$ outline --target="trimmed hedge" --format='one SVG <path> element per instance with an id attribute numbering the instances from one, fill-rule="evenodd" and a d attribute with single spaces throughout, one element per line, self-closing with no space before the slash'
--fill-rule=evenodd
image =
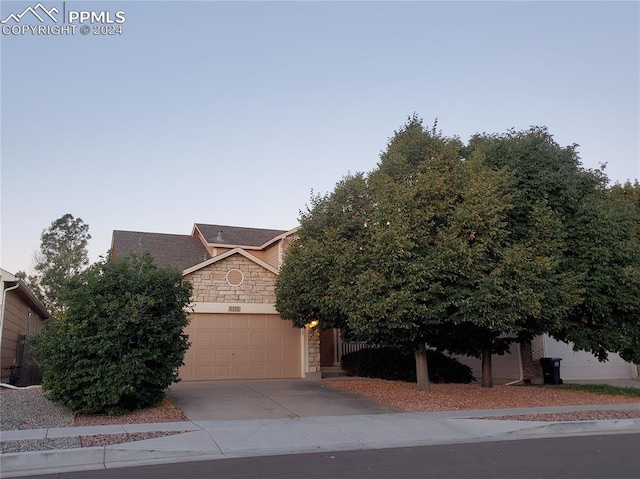
<path id="1" fill-rule="evenodd" d="M 341 360 L 342 368 L 351 376 L 369 377 L 410 382 L 416 382 L 416 367 L 414 354 L 391 348 L 369 348 L 344 355 Z M 457 360 L 437 351 L 427 350 L 427 358 L 430 382 L 437 383 L 469 383 L 475 381 L 471 369 Z"/>

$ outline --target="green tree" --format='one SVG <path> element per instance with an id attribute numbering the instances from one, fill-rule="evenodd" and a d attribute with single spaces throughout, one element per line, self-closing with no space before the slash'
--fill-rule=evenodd
<path id="1" fill-rule="evenodd" d="M 575 216 L 586 195 L 595 190 L 604 188 L 608 182 L 603 170 L 591 170 L 583 168 L 580 162 L 576 144 L 564 147 L 558 144 L 545 127 L 533 127 L 528 130 L 522 131 L 511 130 L 503 134 L 485 134 L 472 136 L 465 150 L 465 156 L 482 155 L 486 164 L 495 169 L 506 169 L 513 174 L 519 194 L 510 219 L 512 229 L 518 236 L 527 236 L 530 231 L 529 217 L 535 205 L 543 201 L 557 214 L 565 226 Z"/>
<path id="2" fill-rule="evenodd" d="M 52 222 L 50 226 L 42 232 L 39 250 L 34 255 L 34 265 L 35 275 L 27 277 L 29 284 L 54 316 L 60 315 L 64 308 L 60 299 L 67 280 L 87 267 L 89 263 L 87 246 L 90 238 L 89 227 L 81 218 L 76 218 L 70 214 L 66 214 Z"/>
<path id="3" fill-rule="evenodd" d="M 574 342 L 574 349 L 590 351 L 602 361 L 606 360 L 609 352 L 615 352 L 628 361 L 640 363 L 640 234 L 640 212 L 631 198 L 617 195 L 609 190 L 598 190 L 585 197 L 575 217 L 570 223 L 573 237 L 566 255 L 566 268 L 581 278 L 584 291 L 583 300 L 566 316 L 561 328 L 553 333 L 558 339 Z"/>
<path id="4" fill-rule="evenodd" d="M 535 204 L 544 200 L 561 221 L 564 241 L 560 268 L 579 282 L 580 299 L 546 331 L 559 339 L 573 342 L 576 349 L 591 351 L 603 361 L 607 356 L 607 351 L 620 353 L 626 360 L 640 362 L 640 246 L 640 207 L 638 182 L 607 187 L 608 179 L 603 169 L 590 170 L 582 167 L 577 152 L 577 144 L 566 147 L 559 146 L 545 128 L 536 127 L 525 131 L 511 131 L 501 135 L 477 135 L 471 139 L 467 148 L 468 154 L 483 154 L 486 163 L 496 169 L 508 169 L 515 177 L 520 194 L 511 219 L 514 233 L 522 239 L 535 232 L 529 221 Z"/>
<path id="5" fill-rule="evenodd" d="M 351 327 L 381 328 L 374 335 L 404 337 L 419 349 L 424 343 L 454 352 L 482 357 L 482 386 L 492 386 L 491 355 L 504 353 L 508 345 L 504 333 L 516 338 L 528 337 L 550 327 L 559 311 L 565 311 L 575 299 L 574 282 L 560 271 L 558 250 L 562 242 L 557 219 L 544 204 L 537 205 L 532 220 L 532 235 L 517 241 L 510 230 L 509 216 L 512 212 L 516 193 L 511 176 L 507 172 L 490 170 L 479 157 L 461 161 L 456 157 L 442 158 L 434 154 L 415 169 L 411 183 L 386 180 L 389 188 L 386 195 L 378 198 L 378 211 L 384 215 L 373 223 L 378 232 L 367 251 L 380 253 L 367 262 L 371 266 L 354 292 L 359 304 L 370 310 L 374 304 L 383 308 L 351 320 Z M 394 330 L 384 330 L 394 325 Z"/>
<path id="6" fill-rule="evenodd" d="M 34 339 L 34 354 L 43 371 L 43 388 L 51 399 L 66 405 L 76 412 L 113 414 L 151 405 L 160 400 L 166 387 L 178 380 L 178 371 L 189 345 L 184 329 L 188 322 L 186 308 L 190 302 L 191 286 L 176 269 L 156 267 L 148 254 L 140 259 L 102 260 L 71 279 L 64 293 L 65 312 L 59 319 L 49 320 L 45 330 Z"/>
<path id="7" fill-rule="evenodd" d="M 454 352 L 483 356 L 483 386 L 491 386 L 491 354 L 504 352 L 508 344 L 501 336 L 505 333 L 524 338 L 545 330 L 575 301 L 575 282 L 560 271 L 558 253 L 563 240 L 558 219 L 544 202 L 534 203 L 529 220 L 532 233 L 519 239 L 513 234 L 511 219 L 514 214 L 517 190 L 513 175 L 506 171 L 487 167 L 481 154 L 462 160 L 462 144 L 455 138 L 445 138 L 433 129 L 428 132 L 414 116 L 391 140 L 378 168 L 367 176 L 358 175 L 345 178 L 330 195 L 314 200 L 310 209 L 302 216 L 298 239 L 287 256 L 277 284 L 277 306 L 284 318 L 298 320 L 298 325 L 316 318 L 330 326 L 342 326 L 351 336 L 375 345 L 401 348 L 415 351 L 419 390 L 428 390 L 425 343 Z"/>
<path id="8" fill-rule="evenodd" d="M 637 179 L 632 183 L 631 181 L 627 181 L 623 184 L 617 183 L 610 188 L 610 192 L 613 198 L 617 198 L 617 201 L 630 202 L 635 208 L 637 217 L 640 217 L 640 183 Z M 640 226 L 636 230 L 636 235 L 640 241 Z"/>
<path id="9" fill-rule="evenodd" d="M 348 176 L 338 183 L 332 193 L 323 196 L 319 195 L 312 197 L 310 206 L 300 216 L 301 226 L 295 239 L 287 251 L 286 260 L 282 266 L 277 279 L 276 306 L 282 317 L 291 321 L 298 327 L 303 327 L 314 320 L 318 320 L 320 328 L 344 328 L 346 324 L 346 312 L 339 293 L 343 283 L 349 283 L 355 268 L 359 266 L 358 260 L 359 245 L 354 239 L 362 235 L 366 227 L 366 221 L 372 204 L 364 175 Z M 345 329 L 344 333 L 348 336 L 349 332 Z M 335 281 L 338 276 L 341 280 Z"/>

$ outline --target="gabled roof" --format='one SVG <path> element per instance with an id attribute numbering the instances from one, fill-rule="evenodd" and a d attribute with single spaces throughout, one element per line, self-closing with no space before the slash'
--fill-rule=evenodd
<path id="1" fill-rule="evenodd" d="M 36 311 L 41 317 L 45 319 L 49 317 L 49 314 L 44 305 L 35 295 L 25 282 L 3 269 L 0 269 L 0 280 L 5 283 L 4 288 L 7 289 L 17 286 L 16 291 L 28 305 Z"/>
<path id="2" fill-rule="evenodd" d="M 114 230 L 111 249 L 113 258 L 124 258 L 134 255 L 140 257 L 147 251 L 153 258 L 155 263 L 160 267 L 173 266 L 182 271 L 211 258 L 201 241 L 193 236 L 185 235 L 124 231 Z"/>
<path id="3" fill-rule="evenodd" d="M 238 254 L 259 265 L 276 275 L 278 274 L 278 270 L 271 265 L 248 252 L 240 248 L 235 248 L 201 263 L 183 271 L 183 275 L 186 275 L 225 259 L 236 254 Z"/>
<path id="4" fill-rule="evenodd" d="M 243 247 L 258 248 L 263 246 L 275 238 L 288 232 L 288 230 L 278 230 L 268 229 L 250 228 L 222 225 L 194 224 L 194 231 L 197 229 L 202 235 L 207 243 L 231 248 L 236 247 Z"/>

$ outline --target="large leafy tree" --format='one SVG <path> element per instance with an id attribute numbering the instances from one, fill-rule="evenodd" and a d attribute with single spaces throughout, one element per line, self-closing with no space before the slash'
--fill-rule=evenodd
<path id="1" fill-rule="evenodd" d="M 190 302 L 191 286 L 176 269 L 156 267 L 148 254 L 140 259 L 104 260 L 93 265 L 82 273 L 73 277 L 64 291 L 65 313 L 58 320 L 50 321 L 44 331 L 34 339 L 34 353 L 43 370 L 43 387 L 51 399 L 66 405 L 76 412 L 91 413 L 117 413 L 147 406 L 160 400 L 166 387 L 178 380 L 178 371 L 189 345 L 184 329 L 188 322 L 186 308 Z"/>
<path id="2" fill-rule="evenodd" d="M 614 199 L 614 201 L 618 201 L 627 202 L 635 207 L 637 217 L 640 217 L 640 183 L 637 179 L 633 181 L 635 182 L 627 181 L 623 184 L 617 183 L 610 188 L 610 193 Z M 636 235 L 640 240 L 640 225 L 635 229 Z"/>
<path id="3" fill-rule="evenodd" d="M 481 356 L 483 364 L 482 386 L 491 387 L 491 355 L 504 353 L 509 343 L 502 337 L 506 332 L 513 338 L 529 337 L 550 327 L 560 313 L 576 300 L 575 282 L 561 272 L 558 251 L 562 243 L 558 220 L 543 203 L 536 205 L 531 221 L 532 231 L 528 238 L 516 239 L 510 228 L 509 215 L 513 211 L 516 192 L 511 175 L 503 171 L 494 171 L 484 165 L 480 157 L 464 160 L 433 155 L 415 168 L 410 182 L 386 180 L 387 195 L 379 196 L 376 211 L 384 215 L 372 223 L 378 232 L 367 251 L 379 253 L 378 257 L 368 259 L 369 269 L 360 277 L 351 308 L 363 307 L 371 314 L 360 314 L 349 322 L 351 327 L 359 330 L 379 327 L 372 339 L 388 335 L 403 339 L 419 351 L 424 343 L 454 352 Z"/>
<path id="4" fill-rule="evenodd" d="M 631 199 L 620 196 L 609 190 L 598 190 L 585 197 L 575 217 L 570 223 L 573 235 L 566 257 L 566 268 L 582 278 L 584 298 L 566 317 L 559 330 L 552 332 L 559 339 L 573 342 L 576 349 L 590 351 L 601 360 L 605 360 L 610 352 L 618 352 L 623 359 L 640 364 L 640 234 L 640 211 Z"/>
<path id="5" fill-rule="evenodd" d="M 278 279 L 277 306 L 283 317 L 302 323 L 316 318 L 330 326 L 340 325 L 356 338 L 373 344 L 411 349 L 416 353 L 419 389 L 428 390 L 425 342 L 443 349 L 483 357 L 483 386 L 491 386 L 490 354 L 504 352 L 503 332 L 525 337 L 544 330 L 575 297 L 574 284 L 559 271 L 557 251 L 562 242 L 558 220 L 544 202 L 536 203 L 529 221 L 534 234 L 519 240 L 512 234 L 510 218 L 514 213 L 515 182 L 511 173 L 486 167 L 480 154 L 463 161 L 461 142 L 423 128 L 419 119 L 414 117 L 392 138 L 375 172 L 345 178 L 330 195 L 314 200 L 310 209 L 301 218 L 300 235 L 288 255 Z"/>
<path id="6" fill-rule="evenodd" d="M 366 222 L 372 205 L 364 174 L 346 177 L 336 185 L 334 192 L 323 196 L 317 195 L 311 199 L 311 205 L 300 216 L 301 225 L 296 238 L 291 244 L 277 279 L 276 307 L 283 318 L 293 321 L 294 325 L 302 327 L 315 320 L 319 321 L 321 329 L 346 327 L 347 312 L 342 300 L 341 289 L 351 283 L 352 275 L 359 266 L 358 255 L 361 246 L 355 239 L 365 234 Z"/>
<path id="7" fill-rule="evenodd" d="M 53 316 L 59 316 L 64 308 L 60 299 L 67 280 L 85 269 L 89 265 L 88 250 L 88 242 L 91 238 L 89 227 L 81 218 L 77 218 L 70 214 L 66 214 L 51 223 L 52 224 L 41 233 L 41 244 L 34 256 L 34 266 L 35 274 L 27 277 L 24 273 L 20 273 L 40 297 Z"/>
<path id="8" fill-rule="evenodd" d="M 580 299 L 546 331 L 562 340 L 572 341 L 577 349 L 590 351 L 603 360 L 607 358 L 607 351 L 620 353 L 626 360 L 640 362 L 640 210 L 638 182 L 607 187 L 608 179 L 603 169 L 589 170 L 582 167 L 577 152 L 577 144 L 566 147 L 559 146 L 545 128 L 532 128 L 526 131 L 511 131 L 501 135 L 476 135 L 469 143 L 467 150 L 470 154 L 483 154 L 486 164 L 496 169 L 507 169 L 513 173 L 520 194 L 511 219 L 514 233 L 523 239 L 534 232 L 529 220 L 536 204 L 543 200 L 561 221 L 564 244 L 560 268 L 579 282 Z"/>

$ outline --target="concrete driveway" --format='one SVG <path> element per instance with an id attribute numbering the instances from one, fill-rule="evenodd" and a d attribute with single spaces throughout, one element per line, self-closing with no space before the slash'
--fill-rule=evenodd
<path id="1" fill-rule="evenodd" d="M 322 380 L 296 379 L 276 379 L 272 380 L 237 380 L 180 382 L 171 386 L 167 393 L 191 421 L 212 420 L 281 418 L 378 414 L 395 413 L 399 411 L 382 404 L 326 386 Z"/>

